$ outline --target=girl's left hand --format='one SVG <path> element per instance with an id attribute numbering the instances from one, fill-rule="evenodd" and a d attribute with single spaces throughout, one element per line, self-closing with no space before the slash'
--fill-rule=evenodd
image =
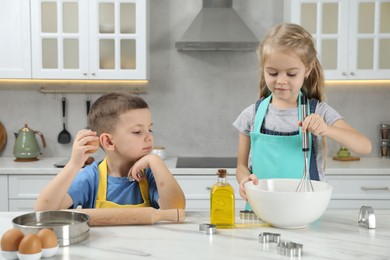
<path id="1" fill-rule="evenodd" d="M 317 114 L 310 114 L 310 115 L 306 117 L 303 123 L 300 120 L 299 125 L 302 126 L 302 131 L 308 131 L 317 136 L 325 136 L 329 127 L 321 116 Z"/>

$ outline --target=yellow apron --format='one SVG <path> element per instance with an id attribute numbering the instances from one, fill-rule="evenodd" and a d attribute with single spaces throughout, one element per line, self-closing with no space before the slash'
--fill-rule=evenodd
<path id="1" fill-rule="evenodd" d="M 128 205 L 121 205 L 114 202 L 108 201 L 106 200 L 107 188 L 107 158 L 105 158 L 98 167 L 99 177 L 98 189 L 96 201 L 95 208 L 122 208 L 145 207 L 150 207 L 150 203 L 149 192 L 148 182 L 146 178 L 143 178 L 139 183 L 142 198 L 144 202 L 140 204 Z"/>

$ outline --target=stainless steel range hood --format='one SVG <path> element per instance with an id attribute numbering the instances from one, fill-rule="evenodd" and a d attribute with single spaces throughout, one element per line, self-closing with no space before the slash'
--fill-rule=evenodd
<path id="1" fill-rule="evenodd" d="M 255 50 L 258 46 L 259 42 L 256 37 L 232 7 L 232 0 L 203 0 L 203 7 L 182 37 L 179 41 L 176 41 L 175 46 L 179 51 L 250 51 Z"/>

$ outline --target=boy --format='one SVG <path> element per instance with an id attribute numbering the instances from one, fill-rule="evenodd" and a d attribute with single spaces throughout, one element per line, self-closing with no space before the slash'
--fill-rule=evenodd
<path id="1" fill-rule="evenodd" d="M 175 208 L 185 208 L 185 196 L 179 185 L 163 161 L 159 156 L 150 153 L 153 147 L 152 122 L 151 113 L 147 104 L 142 98 L 128 93 L 120 92 L 113 92 L 101 96 L 93 105 L 88 117 L 91 129 L 86 129 L 79 131 L 74 141 L 70 160 L 54 179 L 43 189 L 38 198 L 35 207 L 35 211 L 75 208 L 79 206 L 83 208 L 133 207 L 151 207 L 164 209 Z M 82 168 L 90 153 L 98 149 L 99 144 L 107 156 L 104 160 Z"/>

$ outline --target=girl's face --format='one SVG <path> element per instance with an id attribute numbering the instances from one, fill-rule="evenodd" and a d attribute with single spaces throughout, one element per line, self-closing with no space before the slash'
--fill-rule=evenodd
<path id="1" fill-rule="evenodd" d="M 152 123 L 152 118 L 151 113 L 149 109 L 133 109 L 135 110 L 130 110 L 124 113 L 119 116 L 119 121 L 115 127 L 116 131 L 112 134 L 111 139 L 112 142 L 115 146 L 117 152 L 122 156 L 127 158 L 131 160 L 137 160 L 143 156 L 149 154 L 152 150 L 153 146 Z"/>
<path id="2" fill-rule="evenodd" d="M 265 81 L 269 89 L 273 94 L 272 101 L 271 103 L 281 109 L 286 108 L 296 107 L 298 94 L 303 84 L 304 79 L 309 76 L 311 69 L 306 67 L 299 57 L 293 52 L 285 52 L 273 49 L 268 56 L 268 58 L 263 65 Z"/>

